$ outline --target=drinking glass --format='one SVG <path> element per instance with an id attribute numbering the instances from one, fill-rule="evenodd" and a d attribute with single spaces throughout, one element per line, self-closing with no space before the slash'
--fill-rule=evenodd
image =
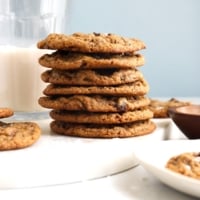
<path id="1" fill-rule="evenodd" d="M 66 25 L 67 18 L 68 0 L 3 0 L 0 4 L 0 79 L 1 80 L 0 87 L 0 107 L 7 107 L 12 108 L 15 112 L 15 117 L 24 116 L 24 113 L 28 117 L 39 117 L 41 113 L 48 112 L 38 104 L 39 97 L 43 95 L 42 92 L 46 85 L 41 79 L 40 77 L 45 68 L 39 65 L 38 60 L 43 54 L 51 52 L 50 50 L 41 50 L 37 48 L 37 42 L 46 37 L 50 33 L 56 32 L 60 33 L 65 31 Z"/>

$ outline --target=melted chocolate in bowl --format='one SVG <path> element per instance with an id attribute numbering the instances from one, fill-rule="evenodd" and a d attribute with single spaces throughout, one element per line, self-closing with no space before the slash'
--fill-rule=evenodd
<path id="1" fill-rule="evenodd" d="M 198 105 L 193 105 L 189 106 L 185 106 L 177 108 L 176 111 L 184 114 L 193 115 L 199 115 L 200 117 L 200 106 Z"/>
<path id="2" fill-rule="evenodd" d="M 170 108 L 168 111 L 170 117 L 181 131 L 182 131 L 187 138 L 192 139 L 200 139 L 200 105 L 191 105 L 187 106 L 184 106 L 176 108 Z"/>

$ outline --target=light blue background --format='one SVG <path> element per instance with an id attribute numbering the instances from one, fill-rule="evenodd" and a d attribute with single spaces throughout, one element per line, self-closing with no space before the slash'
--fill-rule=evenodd
<path id="1" fill-rule="evenodd" d="M 152 97 L 200 97 L 200 11 L 200 0 L 138 0 L 72 0 L 69 4 L 69 9 L 66 33 L 81 32 L 97 32 L 116 33 L 123 36 L 139 38 L 146 43 L 147 49 L 140 52 L 146 57 L 146 64 L 138 69 L 143 73 L 150 86 L 149 96 Z"/>

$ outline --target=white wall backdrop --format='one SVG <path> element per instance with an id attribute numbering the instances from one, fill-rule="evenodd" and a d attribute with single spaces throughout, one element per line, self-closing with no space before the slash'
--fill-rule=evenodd
<path id="1" fill-rule="evenodd" d="M 184 97 L 195 96 L 200 97 L 200 0 L 168 0 L 164 1 L 158 0 L 114 0 L 70 0 L 69 7 L 68 20 L 66 20 L 66 33 L 81 32 L 98 32 L 115 33 L 129 37 L 136 37 L 144 41 L 147 45 L 147 49 L 140 52 L 145 55 L 146 60 L 146 64 L 140 68 L 147 80 L 150 86 L 149 96 L 154 97 Z"/>

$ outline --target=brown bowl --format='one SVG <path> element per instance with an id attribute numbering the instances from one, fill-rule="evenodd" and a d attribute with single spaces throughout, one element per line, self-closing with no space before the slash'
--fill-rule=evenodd
<path id="1" fill-rule="evenodd" d="M 200 139 L 200 105 L 187 105 L 189 106 L 185 106 L 170 108 L 169 107 L 168 112 L 169 116 L 174 122 L 177 126 L 183 133 L 187 138 L 192 139 Z"/>

